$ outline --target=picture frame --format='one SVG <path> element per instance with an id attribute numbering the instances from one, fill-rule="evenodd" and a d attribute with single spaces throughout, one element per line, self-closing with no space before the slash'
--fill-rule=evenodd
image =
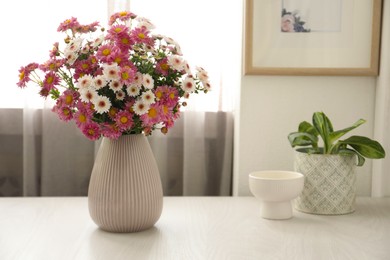
<path id="1" fill-rule="evenodd" d="M 309 0 L 245 0 L 244 49 L 244 65 L 243 71 L 244 75 L 300 75 L 313 76 L 318 75 L 341 76 L 377 76 L 379 72 L 380 40 L 381 28 L 382 0 L 337 0 L 327 1 L 319 0 L 315 1 Z M 294 30 L 296 25 L 312 27 L 316 30 L 297 31 L 284 32 L 284 22 L 293 16 Z M 290 11 L 283 7 L 293 7 L 294 5 L 305 10 L 305 16 L 296 11 Z M 328 8 L 330 12 L 325 12 L 324 8 Z M 307 17 L 308 23 L 304 22 Z M 326 2 L 329 6 L 324 6 Z"/>

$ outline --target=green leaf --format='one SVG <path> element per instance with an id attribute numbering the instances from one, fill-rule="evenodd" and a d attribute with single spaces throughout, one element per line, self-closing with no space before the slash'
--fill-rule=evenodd
<path id="1" fill-rule="evenodd" d="M 333 127 L 330 120 L 329 119 L 323 112 L 315 112 L 312 117 L 313 125 L 321 137 L 324 143 L 324 153 L 329 153 L 330 148 L 331 146 L 331 142 L 329 136 L 332 131 L 333 133 Z"/>
<path id="2" fill-rule="evenodd" d="M 360 154 L 365 157 L 367 158 L 374 159 L 380 159 L 385 157 L 385 151 L 384 149 L 379 142 L 376 141 L 366 137 L 360 136 L 352 136 L 344 140 L 340 140 L 339 142 L 350 146 Z"/>
<path id="3" fill-rule="evenodd" d="M 339 152 L 340 155 L 345 154 L 352 154 L 357 156 L 358 160 L 357 166 L 363 166 L 365 162 L 365 158 L 357 152 L 356 151 L 351 149 L 346 148 L 344 149 L 340 149 Z"/>
<path id="4" fill-rule="evenodd" d="M 293 132 L 288 135 L 288 138 L 292 147 L 299 146 L 305 146 L 312 145 L 316 146 L 318 140 L 317 136 L 312 135 L 312 134 L 301 132 Z"/>
<path id="5" fill-rule="evenodd" d="M 300 123 L 298 128 L 298 132 L 302 132 L 314 135 L 314 136 L 318 136 L 318 132 L 316 130 L 313 125 L 306 121 L 304 121 Z"/>
<path id="6" fill-rule="evenodd" d="M 363 119 L 360 119 L 356 122 L 350 127 L 340 130 L 330 133 L 330 138 L 331 142 L 333 142 L 337 140 L 343 136 L 347 133 L 363 124 L 367 121 Z"/>

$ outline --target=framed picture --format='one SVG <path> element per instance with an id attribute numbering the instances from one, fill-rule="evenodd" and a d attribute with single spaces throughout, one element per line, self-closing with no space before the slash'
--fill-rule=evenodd
<path id="1" fill-rule="evenodd" d="M 245 5 L 244 75 L 340 75 L 363 76 L 377 76 L 379 69 L 380 36 L 382 4 L 382 0 L 250 0 L 246 0 Z"/>

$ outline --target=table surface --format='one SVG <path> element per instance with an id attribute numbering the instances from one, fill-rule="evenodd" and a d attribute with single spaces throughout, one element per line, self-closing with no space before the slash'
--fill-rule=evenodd
<path id="1" fill-rule="evenodd" d="M 357 210 L 352 214 L 337 216 L 324 216 L 307 214 L 294 211 L 294 217 L 288 220 L 269 220 L 261 218 L 259 202 L 253 197 L 165 197 L 162 216 L 153 228 L 139 233 L 119 234 L 106 232 L 99 229 L 90 218 L 88 211 L 87 197 L 41 197 L 39 198 L 0 198 L 0 259 L 37 259 L 41 260 L 60 259 L 185 259 L 283 259 L 316 259 L 346 259 L 361 260 L 390 259 L 390 198 L 357 198 Z"/>

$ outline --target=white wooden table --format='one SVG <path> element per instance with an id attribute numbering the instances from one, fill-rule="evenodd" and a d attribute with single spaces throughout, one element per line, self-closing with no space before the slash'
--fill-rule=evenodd
<path id="1" fill-rule="evenodd" d="M 390 259 L 390 198 L 382 199 L 358 198 L 356 212 L 350 215 L 336 216 L 322 216 L 306 214 L 294 211 L 294 217 L 289 220 L 276 221 L 259 218 L 259 206 L 254 197 L 164 197 L 164 209 L 160 219 L 153 228 L 143 232 L 128 234 L 107 233 L 98 229 L 89 216 L 86 198 L 61 197 L 45 198 L 0 198 L 0 259 L 37 259 L 41 260 L 74 259 L 178 259 L 182 260 L 193 259 L 280 259 L 284 260 L 295 259 L 325 260 L 334 259 L 372 260 L 379 259 Z"/>

